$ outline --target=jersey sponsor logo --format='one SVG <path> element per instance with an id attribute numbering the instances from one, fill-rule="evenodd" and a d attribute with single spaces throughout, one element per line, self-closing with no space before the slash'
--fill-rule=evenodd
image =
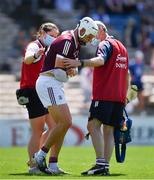
<path id="1" fill-rule="evenodd" d="M 120 63 L 116 63 L 116 68 L 126 69 L 127 67 L 127 65 L 125 64 Z"/>
<path id="2" fill-rule="evenodd" d="M 127 58 L 126 57 L 121 55 L 122 54 L 118 54 L 116 60 L 117 61 L 122 62 L 126 62 L 127 60 Z"/>
<path id="3" fill-rule="evenodd" d="M 67 41 L 66 41 L 64 46 L 62 54 L 66 56 L 67 56 L 67 55 L 69 51 L 70 45 L 71 47 L 71 42 Z"/>
<path id="4" fill-rule="evenodd" d="M 79 50 L 78 50 L 73 53 L 73 54 L 76 59 L 78 58 L 79 54 Z"/>
<path id="5" fill-rule="evenodd" d="M 125 69 L 127 69 L 127 60 L 126 56 L 122 56 L 121 54 L 118 54 L 116 58 L 116 65 L 115 63 L 116 68 Z"/>

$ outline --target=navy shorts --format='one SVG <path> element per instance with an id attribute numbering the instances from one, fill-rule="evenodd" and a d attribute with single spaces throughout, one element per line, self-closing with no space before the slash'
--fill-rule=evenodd
<path id="1" fill-rule="evenodd" d="M 26 109 L 27 107 L 29 117 L 30 119 L 35 118 L 42 116 L 46 114 L 48 114 L 48 110 L 44 107 L 39 98 L 35 89 L 30 89 L 30 94 L 28 91 L 28 96 L 29 102 L 30 103 L 26 104 Z"/>
<path id="2" fill-rule="evenodd" d="M 95 101 L 93 100 L 91 104 L 89 112 L 90 112 L 89 121 L 95 118 L 99 120 L 102 123 L 106 125 L 109 125 L 115 127 L 119 127 L 121 120 L 122 122 L 123 117 L 124 103 L 108 101 Z"/>

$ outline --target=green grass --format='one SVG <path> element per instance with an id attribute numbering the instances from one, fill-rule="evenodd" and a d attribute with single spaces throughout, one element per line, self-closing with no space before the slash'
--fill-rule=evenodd
<path id="1" fill-rule="evenodd" d="M 94 176 L 83 177 L 79 174 L 83 171 L 91 167 L 91 165 L 95 163 L 95 158 L 94 151 L 92 147 L 63 147 L 59 158 L 59 162 L 60 166 L 70 173 L 72 175 L 58 176 L 51 176 L 45 175 L 35 176 L 31 176 L 27 173 L 27 169 L 26 162 L 28 158 L 26 148 L 21 147 L 9 148 L 0 148 L 0 179 L 57 179 L 94 179 L 92 180 L 102 179 L 154 179 L 154 147 L 150 146 L 146 147 L 140 146 L 129 146 L 127 149 L 127 154 L 125 162 L 121 164 L 116 162 L 114 155 L 111 161 L 111 168 L 110 166 L 111 175 L 110 177 L 98 176 L 92 177 Z"/>

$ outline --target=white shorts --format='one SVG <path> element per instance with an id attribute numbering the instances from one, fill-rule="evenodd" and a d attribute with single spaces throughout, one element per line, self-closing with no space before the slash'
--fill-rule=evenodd
<path id="1" fill-rule="evenodd" d="M 66 104 L 66 101 L 64 93 L 63 84 L 62 82 L 57 81 L 54 77 L 50 77 L 42 75 L 40 75 L 36 82 L 36 90 L 41 101 L 45 108 L 48 108 L 49 106 L 56 105 Z"/>

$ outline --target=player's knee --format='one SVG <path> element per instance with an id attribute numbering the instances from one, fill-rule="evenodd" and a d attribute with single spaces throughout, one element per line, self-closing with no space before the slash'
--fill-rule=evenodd
<path id="1" fill-rule="evenodd" d="M 40 138 L 42 136 L 43 130 L 44 129 L 40 130 L 31 131 L 33 132 L 31 133 L 33 137 L 38 138 Z"/>
<path id="2" fill-rule="evenodd" d="M 113 133 L 113 127 L 105 125 L 103 126 L 103 130 L 105 134 L 109 134 Z"/>
<path id="3" fill-rule="evenodd" d="M 72 125 L 72 121 L 70 120 L 66 122 L 66 128 L 70 128 Z"/>
<path id="4" fill-rule="evenodd" d="M 70 119 L 68 119 L 66 120 L 61 123 L 62 127 L 66 130 L 70 128 L 72 125 L 72 120 Z"/>
<path id="5" fill-rule="evenodd" d="M 87 129 L 90 133 L 93 129 L 93 127 L 91 123 L 89 121 L 87 125 Z"/>

